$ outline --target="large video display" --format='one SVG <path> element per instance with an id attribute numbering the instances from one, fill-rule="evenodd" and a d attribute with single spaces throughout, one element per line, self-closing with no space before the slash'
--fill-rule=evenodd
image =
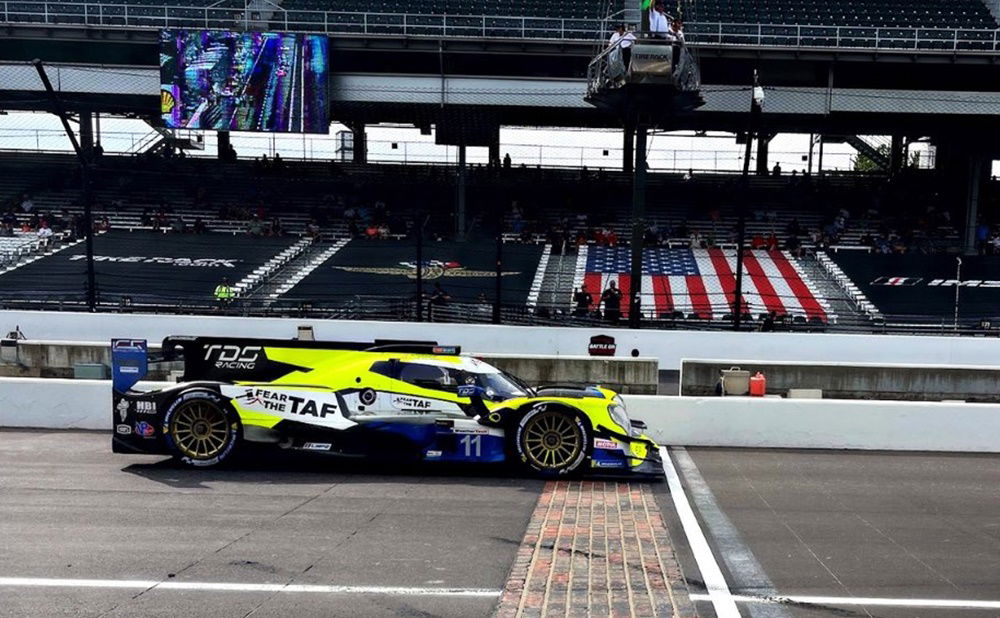
<path id="1" fill-rule="evenodd" d="M 327 133 L 329 127 L 327 81 L 329 63 L 328 40 L 325 36 L 301 34 L 179 30 L 163 30 L 160 37 L 161 111 L 163 120 L 168 128 L 307 133 Z"/>

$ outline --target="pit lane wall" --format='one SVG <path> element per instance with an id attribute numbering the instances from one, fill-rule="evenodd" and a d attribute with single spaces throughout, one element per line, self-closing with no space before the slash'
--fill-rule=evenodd
<path id="1" fill-rule="evenodd" d="M 637 350 L 637 356 L 658 358 L 660 371 L 678 371 L 684 358 L 727 359 L 737 366 L 743 361 L 831 362 L 884 364 L 915 363 L 934 365 L 996 365 L 1000 354 L 1000 342 L 997 338 L 799 333 L 779 333 L 635 330 L 604 328 L 570 328 L 363 321 L 136 314 L 14 311 L 0 311 L 0 335 L 19 327 L 28 339 L 80 341 L 109 341 L 113 337 L 140 338 L 155 343 L 170 335 L 251 336 L 281 338 L 294 337 L 297 325 L 312 325 L 317 339 L 352 341 L 379 338 L 435 340 L 443 344 L 461 345 L 465 350 L 485 353 L 533 355 L 586 355 L 591 337 L 604 334 L 613 337 L 617 356 L 628 357 Z"/>
<path id="2" fill-rule="evenodd" d="M 697 446 L 975 452 L 1000 452 L 1000 405 L 988 404 L 787 399 L 727 397 L 674 397 L 627 395 L 625 399 L 630 415 L 647 423 L 649 434 L 663 444 Z M 112 430 L 110 381 L 24 378 L 0 378 L 0 427 L 17 428 L 84 429 Z M 139 388 L 152 388 L 158 383 L 140 383 Z"/>

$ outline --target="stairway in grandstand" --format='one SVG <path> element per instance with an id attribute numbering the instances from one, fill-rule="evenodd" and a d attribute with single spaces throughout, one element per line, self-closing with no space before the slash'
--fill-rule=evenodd
<path id="1" fill-rule="evenodd" d="M 862 326 L 871 324 L 871 317 L 833 278 L 814 256 L 808 256 L 797 258 L 793 258 L 803 272 L 810 280 L 817 294 L 828 302 L 830 307 L 836 314 L 838 323 L 845 326 L 852 325 Z"/>
<path id="2" fill-rule="evenodd" d="M 331 242 L 317 242 L 308 247 L 294 259 L 290 261 L 265 284 L 255 291 L 254 296 L 272 302 L 287 292 L 324 263 L 346 245 L 348 241 L 345 237 Z"/>
<path id="3" fill-rule="evenodd" d="M 556 309 L 565 311 L 572 303 L 577 255 L 564 254 L 562 255 L 550 255 L 543 277 L 537 306 L 550 312 Z"/>
<path id="4" fill-rule="evenodd" d="M 648 318 L 682 317 L 707 320 L 729 320 L 735 300 L 736 252 L 719 248 L 697 249 L 674 247 L 655 247 L 644 249 L 640 297 L 643 315 Z M 787 253 L 782 251 L 748 250 L 744 255 L 743 304 L 755 318 L 772 311 L 795 322 L 824 324 L 836 321 L 837 315 L 811 278 Z M 626 247 L 594 247 L 580 247 L 576 270 L 576 281 L 585 284 L 596 299 L 614 281 L 626 299 L 631 292 L 633 283 L 630 276 L 630 249 Z M 622 303 L 623 313 L 627 313 L 626 303 Z"/>

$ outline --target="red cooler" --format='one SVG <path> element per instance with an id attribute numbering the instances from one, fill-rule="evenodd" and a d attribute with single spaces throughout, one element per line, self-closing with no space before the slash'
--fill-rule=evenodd
<path id="1" fill-rule="evenodd" d="M 749 396 L 762 397 L 766 395 L 766 378 L 761 372 L 757 372 L 755 375 L 749 378 Z"/>

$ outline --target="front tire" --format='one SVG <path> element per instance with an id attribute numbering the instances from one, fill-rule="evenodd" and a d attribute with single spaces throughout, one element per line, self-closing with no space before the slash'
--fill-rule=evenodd
<path id="1" fill-rule="evenodd" d="M 560 406 L 545 404 L 538 404 L 530 409 L 520 420 L 516 428 L 514 439 L 515 456 L 525 468 L 545 476 L 554 477 L 569 475 L 581 469 L 588 458 L 591 443 L 589 427 L 579 414 Z"/>
<path id="2" fill-rule="evenodd" d="M 197 467 L 207 467 L 219 465 L 232 456 L 240 437 L 240 425 L 235 414 L 219 394 L 210 390 L 198 389 L 184 392 L 170 404 L 164 418 L 163 434 L 169 449 L 176 459 L 188 466 Z"/>

